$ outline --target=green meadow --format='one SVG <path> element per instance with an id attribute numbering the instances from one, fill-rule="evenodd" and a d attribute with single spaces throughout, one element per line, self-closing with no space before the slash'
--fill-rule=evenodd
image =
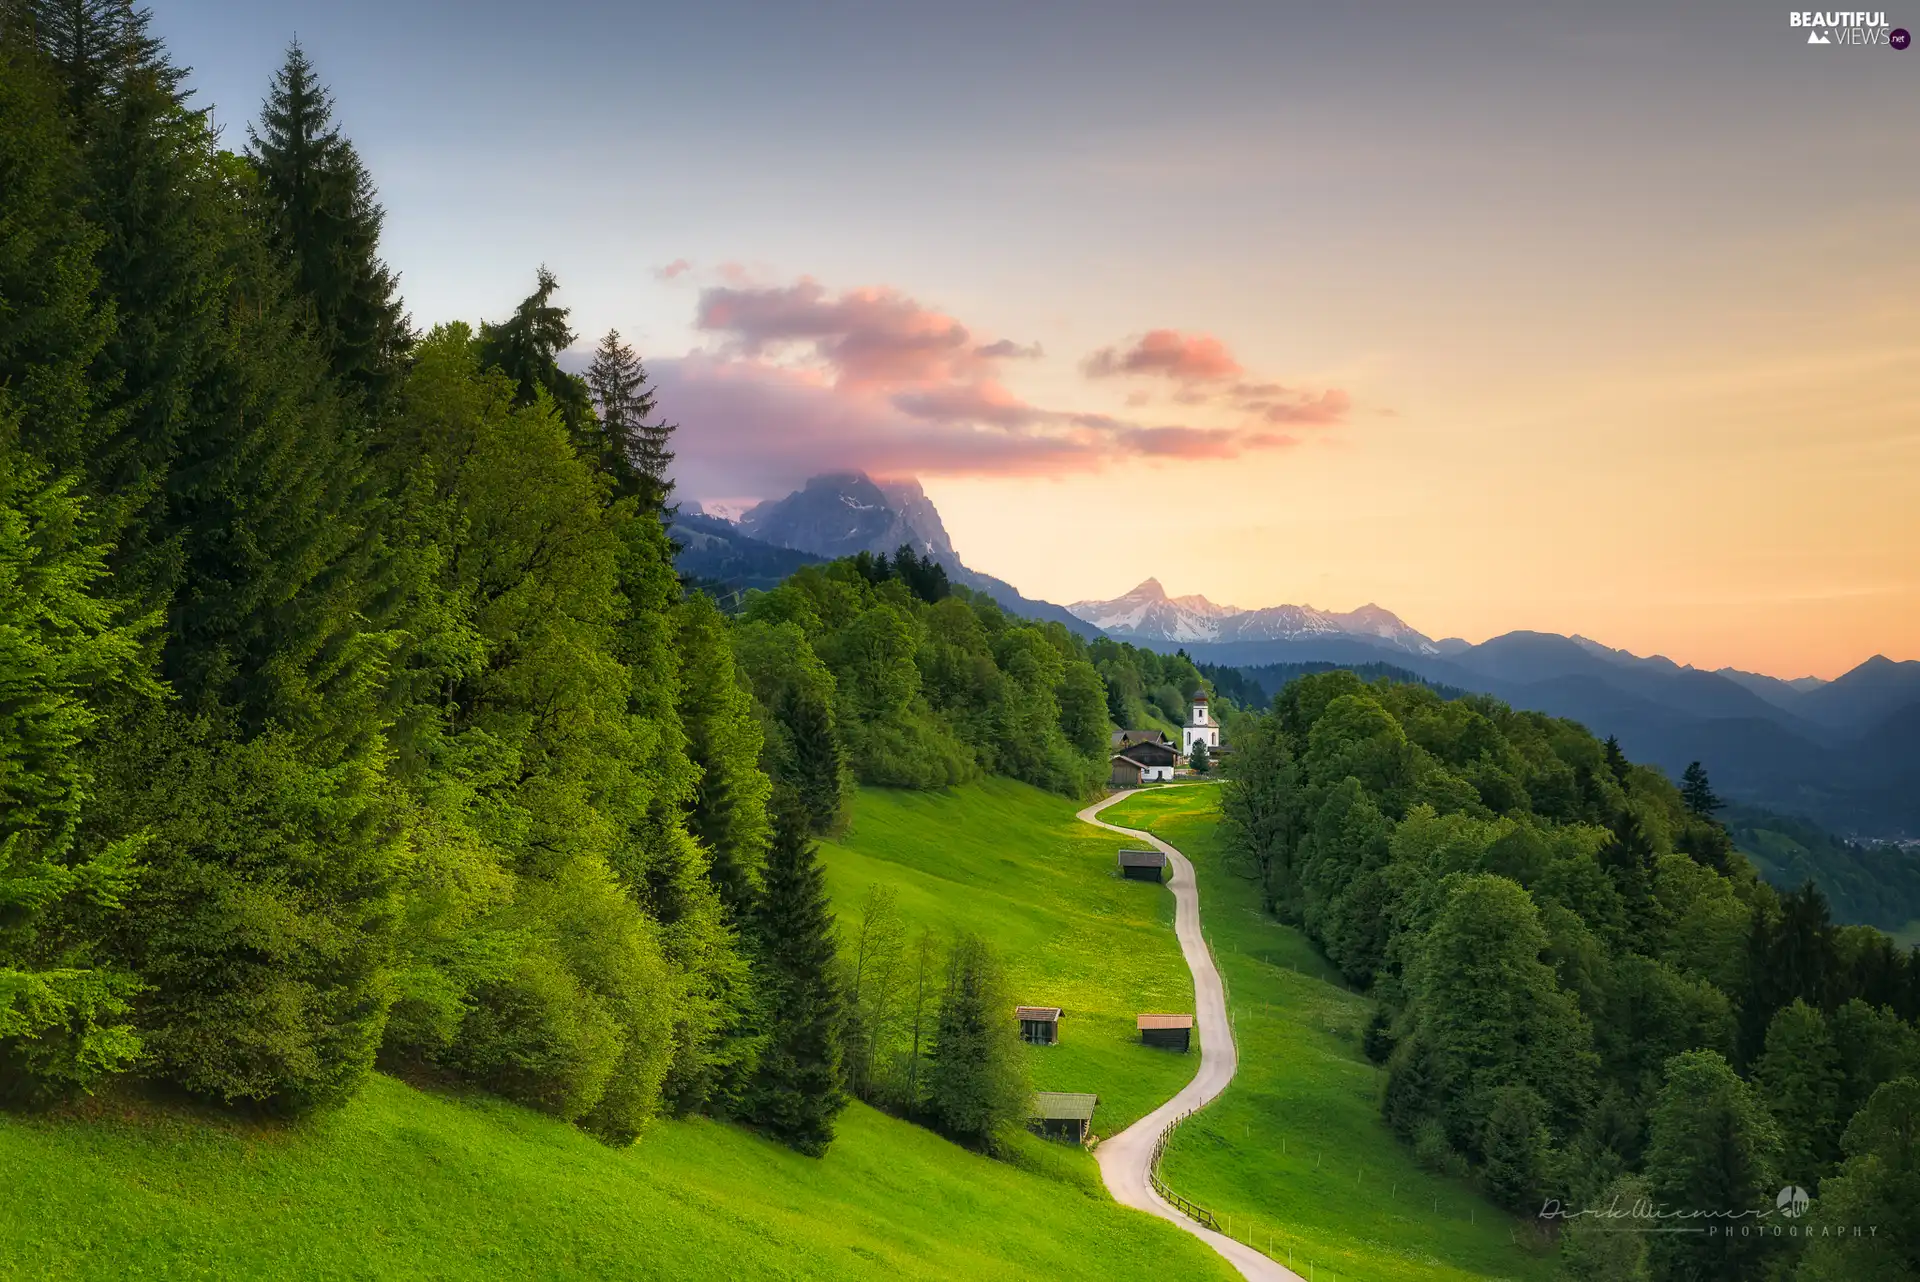
<path id="1" fill-rule="evenodd" d="M 1115 858 L 1125 839 L 1076 821 L 1077 804 L 1017 782 L 997 778 L 940 793 L 862 789 L 855 798 L 850 829 L 843 839 L 822 849 L 842 930 L 852 930 L 856 910 L 872 884 L 893 886 L 901 915 L 916 930 L 926 926 L 942 936 L 965 930 L 988 940 L 1006 965 L 1016 1002 L 1063 1008 L 1059 1045 L 1026 1048 L 1034 1084 L 1040 1090 L 1091 1091 L 1101 1096 L 1094 1127 L 1102 1135 L 1115 1133 L 1173 1095 L 1197 1070 L 1197 1057 L 1141 1046 L 1134 1020 L 1141 1011 L 1191 1011 L 1192 983 L 1172 929 L 1173 897 L 1166 887 L 1119 878 Z"/>
<path id="2" fill-rule="evenodd" d="M 1233 1220 L 1234 1235 L 1264 1245 L 1269 1234 L 1281 1263 L 1292 1249 L 1296 1271 L 1317 1281 L 1361 1279 L 1367 1282 L 1463 1282 L 1468 1279 L 1547 1279 L 1555 1267 L 1550 1255 L 1525 1247 L 1527 1230 L 1463 1183 L 1426 1173 L 1380 1119 L 1378 1104 L 1382 1073 L 1365 1058 L 1360 1045 L 1372 1004 L 1344 988 L 1339 977 L 1301 934 L 1265 913 L 1255 884 L 1226 868 L 1217 824 L 1219 792 L 1212 786 L 1164 788 L 1126 800 L 1103 814 L 1108 821 L 1151 831 L 1178 847 L 1195 865 L 1205 932 L 1225 981 L 1239 1049 L 1239 1073 L 1222 1097 L 1177 1129 L 1161 1171 L 1173 1189 Z"/>
<path id="3" fill-rule="evenodd" d="M 343 1278 L 985 1279 L 1138 1277 L 1163 1264 L 1202 1280 L 1234 1277 L 1209 1249 L 1170 1226 L 1120 1208 L 1077 1166 L 1036 1171 L 972 1155 L 923 1130 L 855 1104 L 827 1158 L 816 1161 L 727 1125 L 705 1120 L 659 1123 L 632 1150 L 612 1151 L 560 1121 L 487 1097 L 447 1098 L 377 1076 L 345 1109 L 293 1128 L 254 1127 L 182 1112 L 0 1122 L 0 1277 L 38 1279 Z"/>
<path id="4" fill-rule="evenodd" d="M 1236 1276 L 1212 1251 L 1171 1226 L 1113 1204 L 1087 1154 L 1030 1138 L 1009 1161 L 991 1161 L 857 1103 L 845 1113 L 830 1154 L 817 1162 L 729 1125 L 702 1119 L 659 1122 L 631 1149 L 617 1152 L 550 1118 L 483 1095 L 449 1096 L 379 1076 L 344 1109 L 297 1125 L 250 1125 L 208 1112 L 96 1101 L 75 1117 L 0 1117 L 0 1278 L 289 1278 L 1115 1279 L 1163 1273 L 1204 1280 Z M 1099 1092 L 1098 1130 L 1108 1134 L 1175 1092 L 1198 1060 L 1139 1047 L 1131 1022 L 1138 1009 L 1189 1009 L 1192 989 L 1171 930 L 1171 894 L 1111 874 L 1120 839 L 1076 823 L 1073 804 L 1018 783 L 994 780 L 941 794 L 861 791 L 846 838 L 823 849 L 838 912 L 849 926 L 870 884 L 894 885 L 903 917 L 941 932 L 974 930 L 1000 950 L 1022 1000 L 1065 1007 L 1062 1046 L 1028 1049 L 1038 1087 Z"/>

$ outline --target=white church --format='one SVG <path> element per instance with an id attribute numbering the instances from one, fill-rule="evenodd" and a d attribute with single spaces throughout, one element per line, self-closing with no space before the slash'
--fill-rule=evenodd
<path id="1" fill-rule="evenodd" d="M 1196 743 L 1205 742 L 1211 755 L 1219 749 L 1219 728 L 1211 719 L 1206 695 L 1202 692 L 1194 694 L 1187 721 L 1182 730 L 1183 755 L 1191 756 Z"/>

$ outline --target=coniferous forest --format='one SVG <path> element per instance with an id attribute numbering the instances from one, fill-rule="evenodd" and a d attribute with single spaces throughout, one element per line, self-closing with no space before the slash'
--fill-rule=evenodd
<path id="1" fill-rule="evenodd" d="M 841 827 L 854 782 L 929 789 L 995 772 L 1077 797 L 1105 775 L 1108 707 L 1085 645 L 1061 628 L 1013 620 L 910 551 L 810 568 L 731 619 L 676 578 L 667 534 L 672 433 L 637 354 L 610 332 L 582 378 L 558 363 L 575 339 L 553 275 L 529 269 L 532 293 L 497 319 L 415 324 L 379 251 L 383 209 L 316 69 L 292 46 L 238 151 L 225 146 L 139 10 L 117 0 L 5 0 L 0 16 L 0 675 L 0 1086 L 14 1105 L 44 1105 L 117 1082 L 272 1114 L 299 1114 L 341 1103 L 374 1071 L 494 1091 L 623 1144 L 661 1112 L 730 1115 L 810 1152 L 824 1151 L 845 1096 L 835 932 L 812 839 Z M 975 957 L 946 988 L 991 966 Z"/>
<path id="2" fill-rule="evenodd" d="M 1573 724 L 1474 695 L 1448 700 L 1426 687 L 1336 671 L 1303 676 L 1282 689 L 1268 713 L 1238 721 L 1222 808 L 1232 850 L 1282 920 L 1298 925 L 1345 977 L 1378 1002 L 1365 1050 L 1385 1070 L 1384 1117 L 1432 1170 L 1470 1175 L 1491 1198 L 1519 1213 L 1642 1205 L 1737 1214 L 1775 1206 L 1780 1189 L 1795 1185 L 1818 1198 L 1799 1232 L 1732 1234 L 1623 1232 L 1604 1218 L 1561 1219 L 1563 1276 L 1574 1279 L 1911 1278 L 1920 1264 L 1920 950 L 1903 953 L 1877 929 L 1834 925 L 1815 886 L 1781 895 L 1733 848 L 1705 767 L 1690 767 L 1680 787 Z"/>

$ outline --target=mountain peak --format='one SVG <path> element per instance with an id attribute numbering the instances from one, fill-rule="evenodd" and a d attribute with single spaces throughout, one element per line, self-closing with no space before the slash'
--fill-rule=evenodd
<path id="1" fill-rule="evenodd" d="M 1156 577 L 1149 577 L 1124 595 L 1122 599 L 1162 601 L 1166 600 L 1166 593 L 1163 586 Z"/>

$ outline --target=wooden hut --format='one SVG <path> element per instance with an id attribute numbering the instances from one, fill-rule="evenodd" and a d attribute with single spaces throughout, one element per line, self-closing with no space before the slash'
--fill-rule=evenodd
<path id="1" fill-rule="evenodd" d="M 1029 1128 L 1042 1136 L 1069 1139 L 1084 1145 L 1090 1136 L 1092 1120 L 1098 1097 L 1090 1093 L 1036 1092 L 1030 1107 Z"/>
<path id="2" fill-rule="evenodd" d="M 1138 787 L 1141 783 L 1144 769 L 1140 762 L 1125 754 L 1118 754 L 1110 757 L 1110 784 L 1115 787 L 1124 788 Z"/>
<path id="3" fill-rule="evenodd" d="M 1024 1042 L 1037 1045 L 1053 1045 L 1058 1043 L 1058 1024 L 1062 1011 L 1057 1007 L 1019 1006 L 1014 1013 L 1020 1024 L 1021 1037 Z"/>
<path id="4" fill-rule="evenodd" d="M 1147 1013 L 1137 1016 L 1137 1026 L 1143 1044 L 1177 1050 L 1183 1053 L 1189 1052 L 1194 1019 L 1190 1014 Z"/>
<path id="5" fill-rule="evenodd" d="M 1122 849 L 1118 854 L 1118 866 L 1123 876 L 1129 879 L 1161 882 L 1168 861 L 1164 853 L 1154 850 Z"/>

